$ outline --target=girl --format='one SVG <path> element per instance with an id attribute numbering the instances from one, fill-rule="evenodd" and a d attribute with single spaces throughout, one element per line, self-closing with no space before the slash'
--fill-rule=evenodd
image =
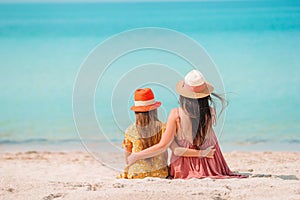
<path id="1" fill-rule="evenodd" d="M 136 153 L 148 148 L 156 144 L 158 144 L 165 130 L 165 124 L 159 121 L 157 114 L 157 109 L 162 103 L 155 101 L 153 92 L 149 87 L 144 89 L 138 89 L 135 91 L 134 100 L 135 105 L 130 108 L 135 112 L 136 121 L 135 124 L 130 125 L 125 132 L 125 137 L 123 143 L 123 148 L 125 148 L 125 153 L 126 159 L 132 152 Z M 167 151 L 164 150 L 157 154 L 153 157 L 142 160 L 139 160 L 130 166 L 125 168 L 125 172 L 118 177 L 131 179 L 134 178 L 155 177 L 166 178 L 168 175 L 167 156 Z M 184 156 L 201 156 L 212 157 L 214 152 L 211 148 L 206 151 L 198 152 L 192 151 L 182 152 L 178 152 Z M 174 143 L 171 147 L 175 148 L 178 146 Z M 181 151 L 187 150 L 184 147 Z"/>
<path id="2" fill-rule="evenodd" d="M 242 177 L 241 175 L 233 174 L 229 168 L 224 158 L 220 149 L 212 126 L 215 122 L 216 116 L 214 108 L 210 107 L 210 103 L 214 103 L 212 101 L 211 95 L 213 95 L 220 99 L 224 103 L 223 99 L 217 95 L 212 94 L 213 86 L 207 82 L 205 80 L 202 74 L 198 70 L 193 70 L 185 76 L 184 80 L 178 82 L 176 88 L 177 93 L 180 95 L 180 107 L 172 110 L 169 115 L 166 130 L 159 143 L 140 152 L 131 154 L 128 158 L 128 165 L 132 165 L 135 161 L 158 155 L 166 150 L 173 141 L 175 139 L 179 146 L 171 155 L 170 174 L 173 178 L 181 178 L 185 179 L 192 178 L 202 178 L 206 177 L 217 178 Z M 185 157 L 179 156 L 186 150 L 183 148 L 189 148 L 196 154 L 203 151 L 207 148 L 210 149 L 213 145 L 215 149 L 215 153 L 212 159 L 209 159 L 205 157 Z"/>

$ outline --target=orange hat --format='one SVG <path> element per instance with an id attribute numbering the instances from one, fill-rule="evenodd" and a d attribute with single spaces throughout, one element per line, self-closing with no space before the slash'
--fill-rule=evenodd
<path id="1" fill-rule="evenodd" d="M 145 112 L 156 109 L 157 108 L 161 105 L 161 102 L 155 101 L 154 95 L 151 89 L 150 88 L 136 89 L 134 96 L 134 106 L 131 107 L 131 111 L 132 110 L 136 112 Z"/>

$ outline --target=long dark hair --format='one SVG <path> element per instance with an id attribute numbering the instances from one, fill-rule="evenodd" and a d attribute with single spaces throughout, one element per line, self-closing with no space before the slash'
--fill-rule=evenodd
<path id="1" fill-rule="evenodd" d="M 220 100 L 222 104 L 222 108 L 220 112 L 220 114 L 222 113 L 227 104 L 226 100 L 220 96 L 214 93 L 206 97 L 196 99 L 192 98 L 188 98 L 180 95 L 180 99 L 179 100 L 180 106 L 184 111 L 190 118 L 192 123 L 192 128 L 193 144 L 197 147 L 201 146 L 203 143 L 205 139 L 210 128 L 212 128 L 212 116 L 210 108 L 210 106 L 216 107 L 215 103 L 211 96 L 213 96 Z"/>
<path id="2" fill-rule="evenodd" d="M 159 121 L 157 113 L 157 109 L 156 109 L 146 112 L 135 112 L 136 120 L 136 125 L 137 129 L 143 149 L 142 150 L 159 143 L 162 133 L 162 122 Z"/>

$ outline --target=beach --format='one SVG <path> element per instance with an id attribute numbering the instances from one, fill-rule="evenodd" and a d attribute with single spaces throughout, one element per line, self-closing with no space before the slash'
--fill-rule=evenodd
<path id="1" fill-rule="evenodd" d="M 0 199 L 37 199 L 41 200 L 60 199 L 132 199 L 205 199 L 293 199 L 295 200 L 300 199 L 300 152 L 243 152 L 235 151 L 224 154 L 226 160 L 232 171 L 238 172 L 244 174 L 249 175 L 249 178 L 241 179 L 213 179 L 207 178 L 203 179 L 177 180 L 153 178 L 138 179 L 132 180 L 115 178 L 119 172 L 104 165 L 87 152 L 81 151 L 49 152 L 48 151 L 26 151 L 22 152 L 5 152 L 0 154 L 0 169 L 1 179 Z M 116 160 L 115 162 L 124 162 L 117 156 L 112 155 L 111 158 Z"/>
<path id="2" fill-rule="evenodd" d="M 91 199 L 190 199 L 267 199 L 300 200 L 300 97 L 299 93 L 300 87 L 300 1 L 274 0 L 248 1 L 217 1 L 131 2 L 97 2 L 93 3 L 79 2 L 31 2 L 17 3 L 12 1 L 4 3 L 0 0 L 0 193 L 0 199 L 28 200 Z M 159 120 L 167 122 L 168 115 L 173 108 L 179 107 L 178 96 L 175 90 L 176 84 L 193 68 L 203 72 L 208 81 L 215 86 L 214 92 L 224 96 L 229 103 L 224 112 L 219 104 L 215 105 L 218 117 L 214 129 L 225 158 L 231 170 L 250 177 L 242 179 L 201 179 L 177 180 L 150 178 L 131 180 L 116 178 L 125 164 L 121 147 L 125 131 L 129 125 L 135 122 L 135 115 L 130 109 L 134 102 L 134 92 L 136 88 L 149 87 L 154 91 L 156 100 L 163 103 L 158 110 Z M 126 37 L 124 42 L 109 45 L 104 55 L 92 57 L 99 59 L 94 62 L 87 62 L 89 56 L 110 39 L 128 31 L 142 29 L 146 27 L 173 30 L 197 42 L 212 61 L 207 63 L 199 54 L 177 40 L 173 42 L 171 35 L 157 34 L 160 39 L 189 50 L 183 53 L 203 61 L 194 66 L 192 61 L 170 49 L 155 48 L 150 42 L 158 40 L 146 38 L 149 43 L 131 51 L 122 52 L 114 57 L 109 53 L 118 52 L 128 44 L 135 44 L 134 36 Z M 85 93 L 73 96 L 77 80 L 84 63 L 94 64 L 95 69 L 103 69 L 94 85 L 90 83 L 91 76 L 87 76 L 79 86 L 84 86 L 83 92 L 91 89 L 90 96 L 93 101 L 87 101 Z M 87 107 L 76 112 L 74 102 Z M 109 65 L 100 65 L 107 57 L 112 59 Z M 96 158 L 86 151 L 96 152 Z M 109 166 L 99 161 L 109 161 Z M 85 70 L 95 75 L 91 70 Z"/>

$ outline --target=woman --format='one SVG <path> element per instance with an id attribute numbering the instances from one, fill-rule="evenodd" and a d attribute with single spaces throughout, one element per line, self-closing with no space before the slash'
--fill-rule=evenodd
<path id="1" fill-rule="evenodd" d="M 125 153 L 126 159 L 132 152 L 136 153 L 148 148 L 156 144 L 158 144 L 165 130 L 165 124 L 158 120 L 157 111 L 162 102 L 155 101 L 154 94 L 150 88 L 145 88 L 143 89 L 136 89 L 134 96 L 134 104 L 131 108 L 135 113 L 136 120 L 134 124 L 130 125 L 125 132 L 125 137 L 123 143 L 123 148 L 125 149 Z M 124 173 L 120 174 L 120 178 L 127 178 L 131 179 L 135 178 L 154 177 L 166 178 L 168 175 L 167 156 L 167 151 L 162 151 L 153 157 L 139 160 L 133 164 L 129 167 L 125 168 Z M 183 156 L 203 156 L 212 157 L 213 155 L 213 150 L 209 149 L 207 152 L 203 152 L 199 155 L 199 152 L 192 151 L 190 150 L 185 153 L 179 152 Z M 178 146 L 174 143 L 171 147 L 175 148 Z M 186 150 L 185 148 L 181 150 Z"/>
<path id="2" fill-rule="evenodd" d="M 159 143 L 140 152 L 132 154 L 128 157 L 128 164 L 131 165 L 137 160 L 144 159 L 157 155 L 165 151 L 175 139 L 179 146 L 175 151 L 179 155 L 185 151 L 183 148 L 188 148 L 196 152 L 204 152 L 213 147 L 214 145 L 215 151 L 213 158 L 200 157 L 184 157 L 171 154 L 170 175 L 174 178 L 181 178 L 185 179 L 192 178 L 202 178 L 206 177 L 217 178 L 244 177 L 233 173 L 232 173 L 225 160 L 220 149 L 212 126 L 215 122 L 216 117 L 214 109 L 215 108 L 209 107 L 212 102 L 211 94 L 223 101 L 218 95 L 212 94 L 213 86 L 207 82 L 205 80 L 202 74 L 198 70 L 193 70 L 185 76 L 184 80 L 178 82 L 176 88 L 177 93 L 180 95 L 180 107 L 172 110 L 169 115 L 166 130 Z"/>

